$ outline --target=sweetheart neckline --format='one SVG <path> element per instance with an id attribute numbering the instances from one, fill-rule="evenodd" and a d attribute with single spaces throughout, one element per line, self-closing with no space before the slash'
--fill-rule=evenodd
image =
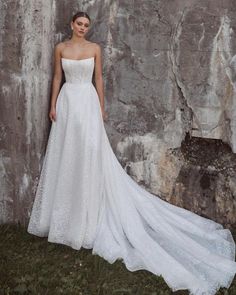
<path id="1" fill-rule="evenodd" d="M 90 59 L 94 59 L 94 56 L 92 57 L 81 59 L 73 59 L 65 58 L 61 57 L 61 59 L 73 61 L 81 61 Z"/>

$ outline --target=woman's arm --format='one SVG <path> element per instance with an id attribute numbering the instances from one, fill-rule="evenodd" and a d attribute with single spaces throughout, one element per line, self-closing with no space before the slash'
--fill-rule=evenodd
<path id="1" fill-rule="evenodd" d="M 59 94 L 61 82 L 62 80 L 62 75 L 61 56 L 61 52 L 63 45 L 64 44 L 60 43 L 55 46 L 54 55 L 54 72 L 52 84 L 51 104 L 50 112 L 49 115 L 50 119 L 56 121 L 56 103 L 58 94 Z"/>
<path id="2" fill-rule="evenodd" d="M 107 114 L 105 112 L 104 92 L 104 87 L 102 73 L 102 64 L 101 47 L 97 44 L 96 43 L 95 58 L 95 79 L 96 89 L 99 97 L 102 114 L 104 120 L 107 116 Z"/>

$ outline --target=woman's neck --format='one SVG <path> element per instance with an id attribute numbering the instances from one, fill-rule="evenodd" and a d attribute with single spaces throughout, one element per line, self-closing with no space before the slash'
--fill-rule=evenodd
<path id="1" fill-rule="evenodd" d="M 87 42 L 87 40 L 83 37 L 72 36 L 71 41 L 72 43 L 79 44 L 83 44 Z"/>

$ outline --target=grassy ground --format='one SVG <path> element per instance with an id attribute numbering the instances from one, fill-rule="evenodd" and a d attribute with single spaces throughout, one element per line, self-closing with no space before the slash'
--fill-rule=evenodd
<path id="1" fill-rule="evenodd" d="M 124 264 L 120 261 L 110 264 L 98 256 L 92 254 L 92 250 L 82 249 L 79 252 L 63 245 L 48 243 L 46 238 L 38 238 L 27 233 L 22 227 L 17 226 L 1 225 L 0 230 L 0 294 L 44 294 L 42 295 L 51 294 L 102 295 L 165 295 L 174 294 L 183 295 L 189 293 L 186 291 L 171 292 L 162 277 L 158 277 L 149 272 L 141 270 L 142 271 L 131 272 L 126 269 Z M 236 295 L 236 278 L 231 286 L 228 290 L 222 289 L 216 294 L 232 295 Z"/>

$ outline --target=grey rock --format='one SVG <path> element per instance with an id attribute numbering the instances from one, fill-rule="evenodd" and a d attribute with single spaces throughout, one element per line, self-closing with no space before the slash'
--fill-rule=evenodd
<path id="1" fill-rule="evenodd" d="M 172 1 L 141 0 L 137 1 L 82 0 L 78 8 L 78 0 L 59 1 L 25 0 L 20 2 L 9 0 L 0 2 L 0 61 L 1 99 L 0 118 L 1 150 L 0 165 L 1 169 L 0 222 L 19 222 L 27 224 L 45 151 L 50 125 L 48 114 L 53 62 L 53 48 L 55 44 L 70 37 L 70 16 L 79 9 L 87 11 L 94 20 L 88 38 L 102 46 L 103 50 L 105 93 L 106 108 L 109 114 L 109 119 L 105 125 L 112 147 L 127 173 L 148 190 L 166 200 L 223 223 L 229 227 L 234 227 L 236 214 L 235 197 L 236 107 L 235 83 L 236 79 L 235 4 L 233 0 L 221 1 L 186 0 Z M 196 137 L 190 140 L 185 135 Z M 210 145 L 211 153 L 207 152 Z"/>

